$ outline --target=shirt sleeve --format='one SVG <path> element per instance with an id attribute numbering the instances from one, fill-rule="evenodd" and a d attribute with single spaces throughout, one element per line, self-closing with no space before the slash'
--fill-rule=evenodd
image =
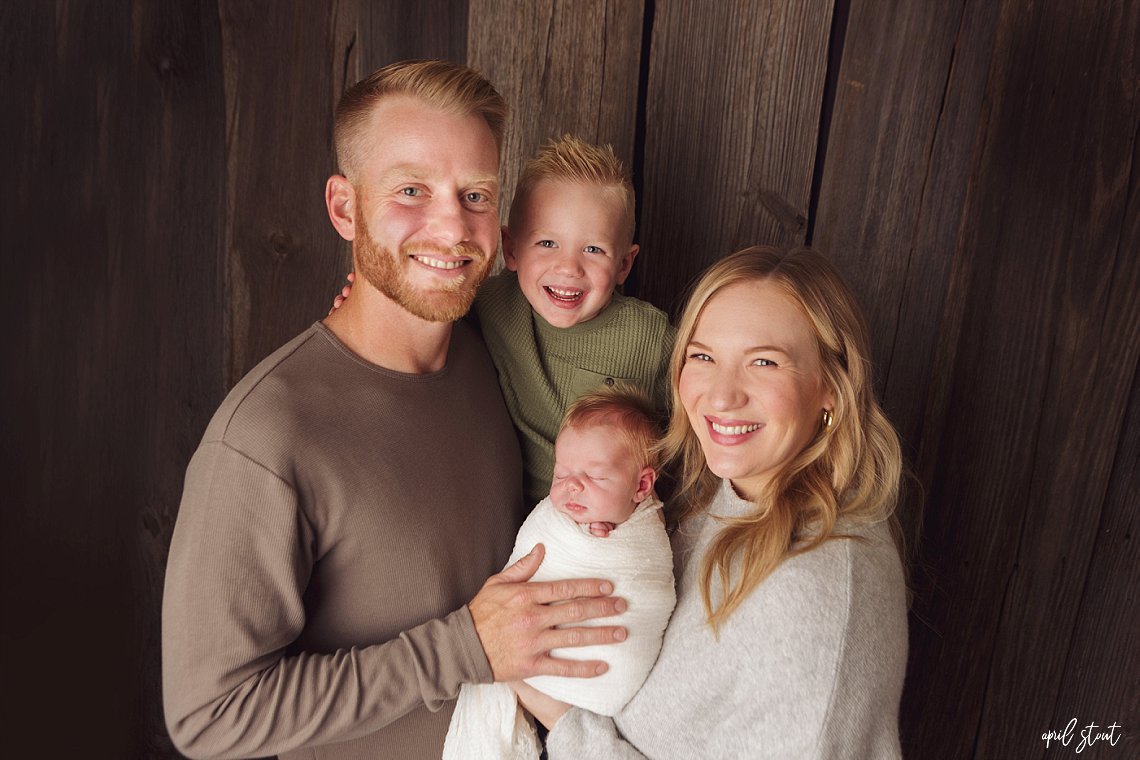
<path id="1" fill-rule="evenodd" d="M 574 706 L 557 721 L 549 733 L 546 742 L 547 753 L 550 760 L 575 760 L 586 757 L 596 760 L 644 760 L 645 756 L 621 737 L 613 720 Z"/>
<path id="2" fill-rule="evenodd" d="M 303 596 L 314 564 L 314 534 L 289 483 L 223 442 L 206 442 L 190 463 L 168 561 L 163 604 L 163 687 L 167 726 L 177 747 L 190 757 L 261 757 L 306 746 L 356 738 L 379 729 L 422 704 L 434 711 L 457 695 L 461 682 L 491 682 L 493 678 L 466 606 L 441 619 L 427 621 L 386 642 L 367 642 L 329 654 L 287 651 L 305 628 Z"/>

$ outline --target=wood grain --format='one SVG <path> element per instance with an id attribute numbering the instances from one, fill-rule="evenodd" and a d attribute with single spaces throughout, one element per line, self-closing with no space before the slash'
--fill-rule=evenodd
<path id="1" fill-rule="evenodd" d="M 1134 643 L 1127 633 L 1140 630 L 1140 606 L 1135 591 L 1140 585 L 1140 553 L 1135 544 L 1140 521 L 1140 371 L 1133 380 L 1130 405 L 1123 422 L 1122 433 L 1097 531 L 1097 538 L 1070 647 L 1066 657 L 1064 674 L 1049 728 L 1062 731 L 1075 717 L 1081 729 L 1095 722 L 1105 732 L 1114 722 L 1122 727 L 1140 726 L 1140 694 L 1134 685 L 1140 682 L 1140 660 L 1133 655 Z M 1095 745 L 1094 757 L 1134 757 L 1140 755 L 1140 734 L 1133 730 L 1118 729 L 1119 743 L 1110 749 L 1104 744 Z M 1080 743 L 1079 728 L 1073 747 Z"/>
<path id="2" fill-rule="evenodd" d="M 834 3 L 553 0 L 347 0 L 335 4 L 135 1 L 48 4 L 17 0 L 0 5 L 0 86 L 13 103 L 0 129 L 9 183 L 0 212 L 0 316 L 11 326 L 14 361 L 1 362 L 0 477 L 6 485 L 0 546 L 4 646 L 0 648 L 0 708 L 20 756 L 54 755 L 174 758 L 162 721 L 158 638 L 162 575 L 186 463 L 226 389 L 256 361 L 323 314 L 348 265 L 347 249 L 328 224 L 320 194 L 332 161 L 331 112 L 342 89 L 380 65 L 412 56 L 472 62 L 495 82 L 514 109 L 503 168 L 508 198 L 521 164 L 543 140 L 566 131 L 614 144 L 621 157 L 642 168 L 640 295 L 670 309 L 693 274 L 731 250 L 756 242 L 800 242 L 809 228 L 855 286 L 870 314 L 879 384 L 927 493 L 926 515 L 902 721 L 906 757 L 1048 758 L 1039 735 L 1072 719 L 1125 726 L 1126 742 L 1091 757 L 1136 755 L 1140 665 L 1134 651 L 1140 566 L 1134 540 L 1140 496 L 1140 7 L 1122 0 L 913 3 L 838 0 L 835 58 L 827 59 Z M 829 64 L 837 82 L 834 102 L 823 102 Z M 818 159 L 818 198 L 809 195 Z"/>
<path id="3" fill-rule="evenodd" d="M 618 157 L 631 167 L 633 161 L 643 6 L 642 0 L 609 3 L 604 0 L 536 0 L 520 3 L 504 0 L 471 0 L 468 39 L 468 63 L 490 79 L 512 108 L 503 154 L 501 211 L 504 224 L 521 167 L 546 140 L 569 132 L 589 142 L 612 144 Z"/>
<path id="4" fill-rule="evenodd" d="M 330 7 L 304 2 L 235 2 L 224 0 L 219 3 L 225 76 L 226 158 L 225 256 L 227 279 L 227 385 L 232 386 L 258 361 L 327 312 L 328 303 L 348 267 L 344 248 L 330 225 L 322 202 L 325 179 L 335 171 L 332 143 L 332 113 L 340 92 L 334 89 L 345 60 L 347 43 L 337 35 L 344 32 Z"/>
<path id="5" fill-rule="evenodd" d="M 643 268 L 638 296 L 675 311 L 686 283 L 710 263 L 739 248 L 758 243 L 787 243 L 804 241 L 827 60 L 832 4 L 826 0 L 798 3 L 774 2 L 727 2 L 711 13 L 703 4 L 665 0 L 656 3 L 649 63 L 641 228 Z"/>
<path id="6" fill-rule="evenodd" d="M 20 496 L 6 504 L 0 574 L 4 579 L 3 685 L 6 743 L 19 756 L 174 757 L 161 717 L 158 633 L 163 566 L 186 462 L 222 392 L 220 218 L 224 188 L 217 180 L 224 140 L 217 18 L 205 3 L 117 3 L 5 8 L 0 47 L 16 56 L 22 107 L 16 110 L 19 154 L 11 167 L 17 221 L 1 281 L 17 286 L 16 383 L 23 388 L 4 438 L 19 442 L 15 470 L 4 474 Z"/>
<path id="7" fill-rule="evenodd" d="M 1045 383 L 1039 399 L 1026 387 L 1026 404 L 1035 403 L 1036 431 L 1024 441 L 1033 461 L 1020 485 L 1024 500 L 1016 563 L 1002 617 L 977 745 L 980 756 L 1002 756 L 1020 747 L 1025 730 L 998 716 L 1016 713 L 1022 726 L 1048 725 L 1063 680 L 1065 659 L 1078 618 L 1132 381 L 1140 354 L 1140 270 L 1135 142 L 1140 126 L 1140 8 L 1103 2 L 1044 9 L 1027 4 L 1003 15 L 1002 39 L 1010 53 L 990 78 L 1015 95 L 994 123 L 997 131 L 1016 140 L 1014 151 L 1002 159 L 1016 190 L 1006 195 L 1004 228 L 987 229 L 989 239 L 1035 256 L 1014 256 L 1016 270 L 998 273 L 996 281 L 1018 283 L 1043 270 L 1042 289 L 1029 288 L 1012 298 L 996 291 L 989 294 L 1000 316 L 1038 319 L 1014 329 L 1044 349 L 1039 355 L 1011 334 L 1017 358 L 1009 361 L 1032 369 Z M 1122 653 L 1134 648 L 1133 635 L 1122 633 L 1101 643 Z M 1105 690 L 1127 688 L 1121 671 L 1106 674 Z M 1017 237 L 1002 239 L 1011 228 Z M 1025 227 L 1007 221 L 1022 218 Z"/>

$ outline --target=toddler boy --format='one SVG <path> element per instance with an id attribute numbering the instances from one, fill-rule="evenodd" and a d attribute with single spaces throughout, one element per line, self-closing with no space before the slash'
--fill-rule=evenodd
<path id="1" fill-rule="evenodd" d="M 669 356 L 675 334 L 664 313 L 646 302 L 616 293 L 615 287 L 625 282 L 639 249 L 634 243 L 634 196 L 630 176 L 609 145 L 598 147 L 568 135 L 546 144 L 522 170 L 502 237 L 506 271 L 482 284 L 475 300 L 475 313 L 499 375 L 504 397 L 523 446 L 526 502 L 533 505 L 545 494 L 552 483 L 555 435 L 569 403 L 588 391 L 623 380 L 647 390 L 659 415 L 667 411 Z M 601 519 L 590 522 L 611 523 L 616 521 Z"/>

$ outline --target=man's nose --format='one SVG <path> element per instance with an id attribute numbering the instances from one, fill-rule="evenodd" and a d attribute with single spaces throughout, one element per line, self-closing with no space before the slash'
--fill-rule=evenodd
<path id="1" fill-rule="evenodd" d="M 466 210 L 458 198 L 444 198 L 433 199 L 428 226 L 428 231 L 432 238 L 440 244 L 449 248 L 470 240 L 472 229 Z"/>

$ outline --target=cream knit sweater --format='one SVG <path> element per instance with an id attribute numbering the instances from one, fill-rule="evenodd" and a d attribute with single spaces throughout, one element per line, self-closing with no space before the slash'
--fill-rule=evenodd
<path id="1" fill-rule="evenodd" d="M 716 640 L 706 623 L 699 587 L 700 560 L 720 524 L 709 515 L 740 515 L 750 508 L 725 481 L 707 513 L 684 524 L 672 539 L 677 566 L 678 603 L 667 630 L 659 659 L 641 690 L 615 719 L 604 718 L 574 707 L 554 726 L 547 743 L 550 760 L 586 758 L 781 758 L 848 758 L 855 760 L 899 757 L 898 712 L 907 656 L 905 586 L 900 562 L 885 524 L 857 527 L 841 523 L 837 530 L 866 540 L 835 539 L 806 554 L 788 559 L 734 612 Z"/>

